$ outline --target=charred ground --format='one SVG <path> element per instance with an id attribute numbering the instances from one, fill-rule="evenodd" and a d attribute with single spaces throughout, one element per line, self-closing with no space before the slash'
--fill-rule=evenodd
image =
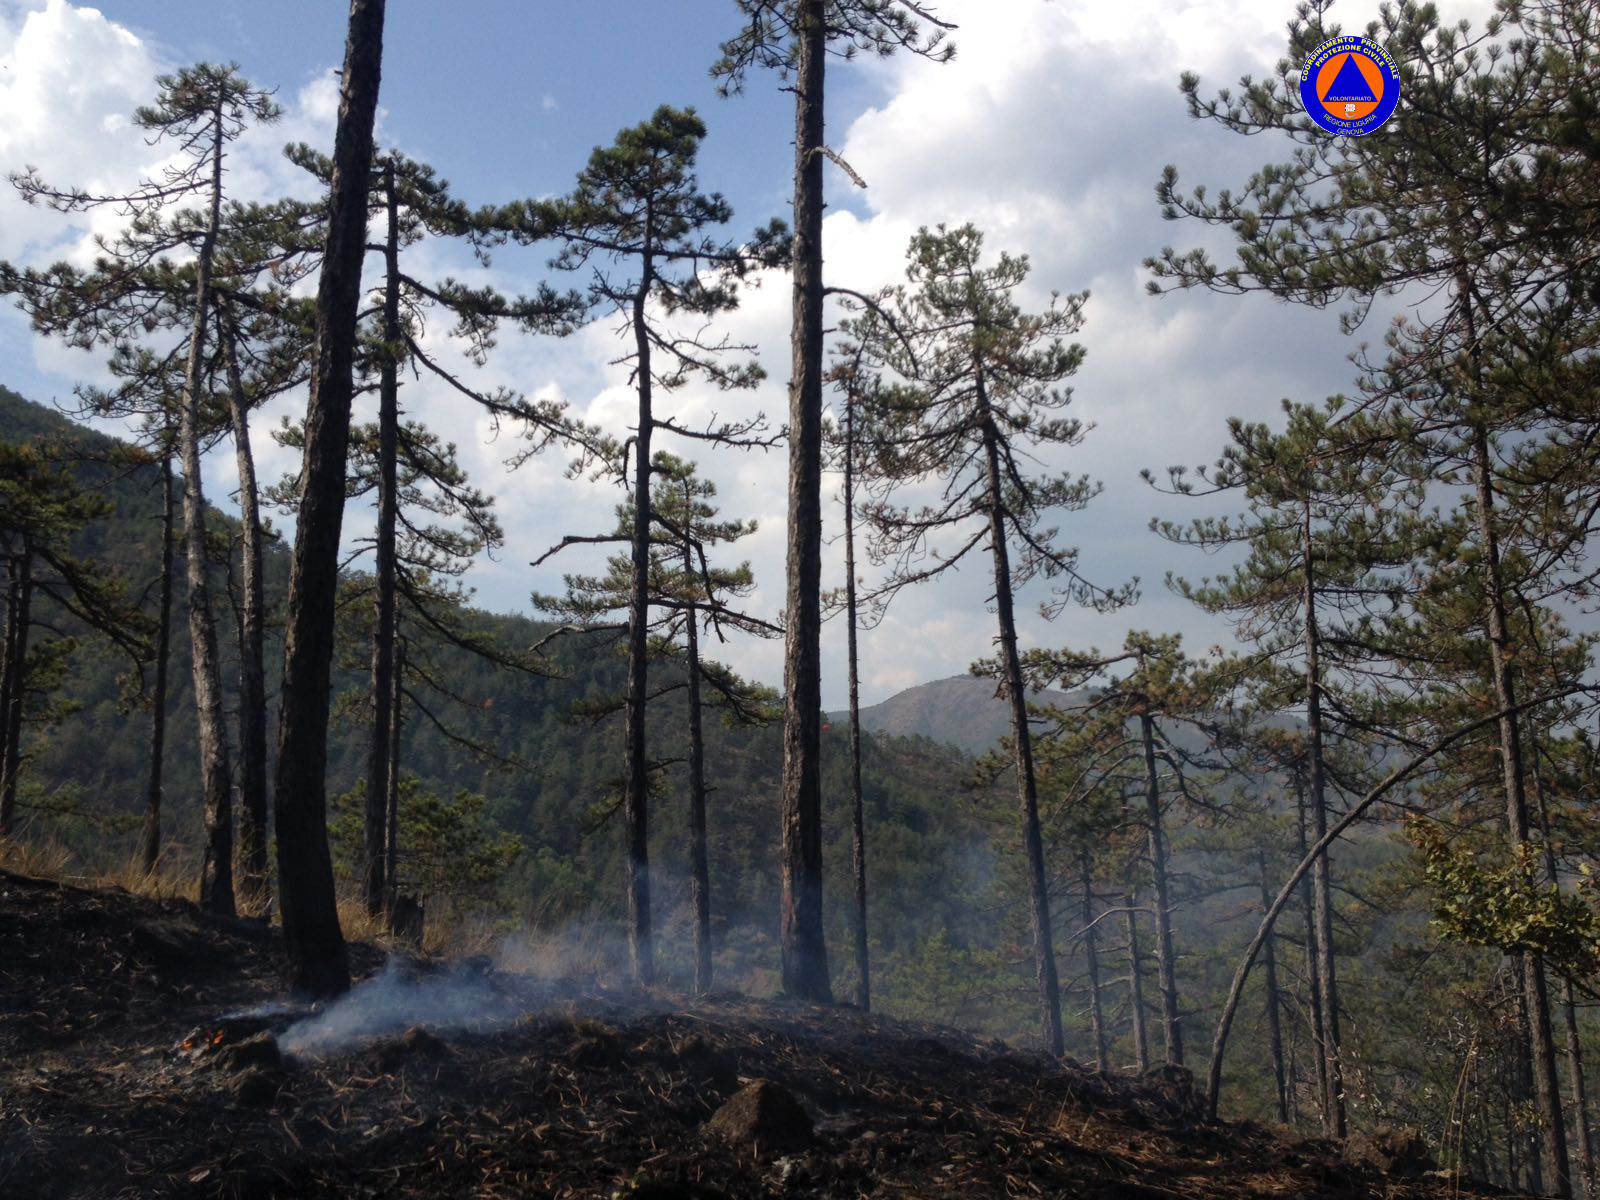
<path id="1" fill-rule="evenodd" d="M 262 926 L 204 919 L 194 907 L 0 874 L 0 1194 L 13 1197 L 629 1197 L 660 1200 L 782 1196 L 1313 1197 L 1424 1197 L 1487 1194 L 1438 1177 L 1406 1180 L 1344 1160 L 1331 1144 L 1287 1141 L 1259 1126 L 1202 1123 L 1185 1112 L 1181 1085 L 1133 1084 L 941 1030 L 858 1014 L 721 997 L 683 1008 L 581 982 L 542 983 L 473 963 L 479 986 L 505 1001 L 495 1028 L 416 1030 L 358 1039 L 323 1057 L 284 1056 L 275 1037 L 303 1014 L 281 1006 L 274 935 Z M 810 1119 L 751 1138 L 734 1119 L 710 1120 L 726 1101 L 759 1079 L 799 1099 Z M 420 980 L 458 966 L 406 961 L 398 973 Z M 384 962 L 378 950 L 354 947 L 357 970 L 371 976 Z"/>

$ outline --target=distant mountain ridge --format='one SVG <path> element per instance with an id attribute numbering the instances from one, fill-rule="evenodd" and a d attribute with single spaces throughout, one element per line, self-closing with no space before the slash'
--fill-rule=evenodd
<path id="1" fill-rule="evenodd" d="M 905 737 L 918 736 L 956 747 L 971 755 L 985 753 L 1011 732 L 1010 710 L 1006 702 L 997 696 L 998 681 L 969 675 L 950 677 L 911 687 L 876 705 L 861 709 L 861 721 L 864 731 Z M 1073 697 L 1058 691 L 1036 691 L 1029 694 L 1030 702 L 1070 703 Z"/>

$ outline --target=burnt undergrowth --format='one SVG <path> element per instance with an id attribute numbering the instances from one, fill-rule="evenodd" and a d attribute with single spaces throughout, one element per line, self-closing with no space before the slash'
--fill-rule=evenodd
<path id="1" fill-rule="evenodd" d="M 262 925 L 206 919 L 190 904 L 79 889 L 0 873 L 0 1195 L 20 1197 L 626 1197 L 665 1200 L 784 1196 L 1179 1198 L 1222 1197 L 1433 1197 L 1497 1194 L 1434 1175 L 1408 1179 L 1347 1160 L 1332 1143 L 1294 1141 L 1259 1126 L 1204 1122 L 1195 1115 L 1181 1075 L 1135 1081 L 1096 1073 L 951 1031 L 836 1010 L 719 996 L 699 1001 L 609 989 L 592 980 L 540 980 L 498 971 L 487 959 L 453 963 L 391 958 L 368 946 L 351 948 L 364 983 L 342 1009 L 308 1010 L 282 1000 L 275 935 Z M 788 1114 L 786 1126 L 752 1124 L 756 1111 Z"/>

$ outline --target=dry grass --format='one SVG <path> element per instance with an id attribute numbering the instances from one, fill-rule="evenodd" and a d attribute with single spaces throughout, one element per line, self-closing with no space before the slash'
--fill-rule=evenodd
<path id="1" fill-rule="evenodd" d="M 0 868 L 23 876 L 56 880 L 65 878 L 74 855 L 68 848 L 52 839 L 34 841 L 17 836 L 0 839 Z"/>

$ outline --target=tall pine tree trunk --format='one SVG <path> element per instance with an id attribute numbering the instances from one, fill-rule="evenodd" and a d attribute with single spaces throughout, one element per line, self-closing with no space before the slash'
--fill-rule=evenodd
<path id="1" fill-rule="evenodd" d="M 652 403 L 651 346 L 646 321 L 646 306 L 653 281 L 653 266 L 648 234 L 641 267 L 641 281 L 633 301 L 632 320 L 635 337 L 638 423 L 634 446 L 635 470 L 628 629 L 628 668 L 625 719 L 624 782 L 624 813 L 626 826 L 628 941 L 632 978 L 644 988 L 653 985 L 653 945 L 648 836 L 648 764 L 646 740 L 651 512 L 650 484 L 653 423 Z"/>
<path id="2" fill-rule="evenodd" d="M 1498 722 L 1509 845 L 1514 855 L 1521 853 L 1529 838 L 1529 815 L 1525 789 L 1525 774 L 1516 704 L 1515 672 L 1511 662 L 1511 641 L 1495 516 L 1487 430 L 1480 424 L 1473 429 L 1472 458 L 1476 518 L 1483 572 L 1490 657 L 1496 703 L 1501 715 Z M 1543 1157 L 1554 1194 L 1565 1199 L 1572 1195 L 1566 1142 L 1544 963 L 1536 955 L 1523 954 L 1521 965 L 1523 997 L 1528 1025 L 1535 1099 L 1541 1121 Z"/>
<path id="3" fill-rule="evenodd" d="M 796 0 L 794 15 L 797 54 L 793 79 L 796 104 L 792 352 L 789 400 L 789 458 L 785 662 L 784 754 L 780 862 L 781 886 L 780 930 L 783 990 L 792 997 L 826 1003 L 832 998 L 823 924 L 820 735 L 821 466 L 823 339 L 822 226 L 823 205 L 824 92 L 828 7 L 825 0 Z"/>
<path id="4" fill-rule="evenodd" d="M 31 623 L 32 581 L 32 552 L 25 539 L 20 552 L 12 556 L 9 563 L 4 675 L 0 685 L 0 838 L 9 837 L 14 831 L 16 810 L 23 708 L 26 685 L 26 657 Z"/>
<path id="5" fill-rule="evenodd" d="M 1098 940 L 1094 902 L 1092 860 L 1086 849 L 1080 856 L 1081 877 L 1083 888 L 1082 918 L 1084 923 L 1083 936 L 1086 972 L 1089 984 L 1091 1028 L 1096 1048 L 1096 1068 L 1102 1071 L 1110 1070 L 1108 1039 L 1105 1023 L 1099 963 Z"/>
<path id="6" fill-rule="evenodd" d="M 1327 1087 L 1323 1112 L 1324 1133 L 1337 1139 L 1346 1136 L 1347 1124 L 1340 1048 L 1339 1011 L 1333 940 L 1331 879 L 1327 852 L 1319 855 L 1312 869 L 1313 879 L 1315 972 L 1321 1001 L 1321 1044 L 1326 1066 Z M 1317 580 L 1312 533 L 1311 505 L 1306 501 L 1302 513 L 1303 627 L 1306 668 L 1306 715 L 1308 746 L 1308 789 L 1313 841 L 1320 841 L 1328 829 L 1321 706 L 1320 633 L 1317 622 Z"/>
<path id="7" fill-rule="evenodd" d="M 1277 1118 L 1280 1124 L 1287 1124 L 1289 1119 L 1286 1071 L 1280 1012 L 1281 1007 L 1277 972 L 1274 933 L 1263 946 L 1263 960 L 1265 984 L 1265 1002 L 1269 1039 L 1269 1052 L 1274 1074 Z M 1264 915 L 1270 907 L 1273 897 L 1269 886 L 1265 851 L 1258 846 L 1257 856 L 1262 907 Z"/>
<path id="8" fill-rule="evenodd" d="M 188 617 L 205 835 L 201 869 L 200 906 L 206 911 L 227 915 L 234 914 L 232 782 L 222 694 L 220 665 L 208 577 L 205 510 L 200 459 L 200 410 L 207 334 L 212 307 L 211 284 L 214 254 L 221 216 L 222 192 L 223 115 L 220 100 L 214 111 L 211 190 L 208 222 L 197 259 L 193 317 L 180 406 L 179 441 L 184 474 L 183 503 Z"/>
<path id="9" fill-rule="evenodd" d="M 366 237 L 367 198 L 373 149 L 372 132 L 381 74 L 385 0 L 351 0 L 332 176 L 327 248 L 318 288 L 315 361 L 305 428 L 305 459 L 288 605 L 275 798 L 282 912 L 291 986 L 302 993 L 326 997 L 349 987 L 348 957 L 339 924 L 327 834 L 325 780 L 330 677 L 340 541 L 345 492 L 356 321 Z"/>
<path id="10" fill-rule="evenodd" d="M 1158 982 L 1161 995 L 1162 1021 L 1166 1061 L 1176 1065 L 1183 1065 L 1183 1045 L 1178 1003 L 1175 953 L 1172 932 L 1170 891 L 1168 875 L 1168 856 L 1161 808 L 1159 778 L 1156 765 L 1153 719 L 1146 711 L 1139 714 L 1141 739 L 1146 777 L 1145 813 L 1149 853 L 1155 890 Z"/>
<path id="11" fill-rule="evenodd" d="M 689 761 L 691 859 L 691 896 L 694 924 L 695 975 L 694 988 L 696 994 L 703 995 L 711 990 L 713 982 L 713 963 L 710 930 L 709 876 L 707 841 L 706 793 L 697 608 L 691 600 L 687 607 L 686 632 L 687 636 L 688 714 L 690 740 Z M 692 548 L 685 517 L 684 569 L 687 579 L 695 578 Z M 685 513 L 693 513 L 693 499 L 686 497 Z"/>
<path id="12" fill-rule="evenodd" d="M 388 741 L 388 760 L 385 778 L 385 799 L 387 818 L 385 823 L 386 885 L 386 905 L 391 918 L 391 932 L 395 932 L 392 922 L 399 893 L 398 866 L 399 842 L 399 793 L 403 715 L 405 655 L 405 641 L 397 636 L 393 647 L 392 694 L 390 709 L 390 731 Z"/>
<path id="13" fill-rule="evenodd" d="M 399 295 L 400 291 L 398 207 L 393 160 L 386 162 L 383 175 L 387 218 L 385 243 L 384 352 L 379 385 L 378 506 L 375 540 L 374 617 L 369 692 L 370 719 L 366 773 L 363 856 L 363 896 L 368 914 L 375 917 L 383 908 L 384 888 L 385 811 L 387 798 L 395 631 L 398 418 Z"/>
<path id="14" fill-rule="evenodd" d="M 851 794 L 852 802 L 852 863 L 854 884 L 853 933 L 857 977 L 855 1003 L 863 1011 L 871 1011 L 870 962 L 867 919 L 867 888 L 861 746 L 854 509 L 854 397 L 847 401 L 845 412 L 844 504 L 848 681 L 849 695 Z"/>
<path id="15" fill-rule="evenodd" d="M 1316 912 L 1309 874 L 1302 877 L 1298 887 L 1302 909 L 1304 950 L 1304 970 L 1307 986 L 1311 1036 L 1315 1063 L 1318 1112 L 1325 1128 L 1332 1106 L 1322 1011 L 1322 993 L 1318 975 L 1316 944 Z M 1302 781 L 1297 773 L 1296 778 L 1297 825 L 1299 859 L 1304 860 L 1310 843 L 1308 833 L 1309 815 Z"/>
<path id="16" fill-rule="evenodd" d="M 1023 832 L 1037 983 L 1040 997 L 1042 1029 L 1046 1047 L 1057 1057 L 1064 1052 L 1059 986 L 1050 911 L 1030 728 L 1026 708 L 1026 691 L 1018 652 L 1004 505 L 1004 487 L 999 460 L 998 439 L 988 408 L 981 376 L 978 381 L 979 402 L 982 407 L 987 476 L 987 491 L 1000 661 L 1011 720 L 1020 815 Z"/>
<path id="17" fill-rule="evenodd" d="M 1130 1010 L 1138 1071 L 1142 1074 L 1150 1069 L 1149 1049 L 1144 1006 L 1142 968 L 1143 959 L 1138 936 L 1136 892 L 1128 891 L 1123 896 L 1129 969 Z"/>
<path id="18" fill-rule="evenodd" d="M 145 794 L 145 818 L 141 838 L 140 859 L 143 871 L 148 875 L 155 870 L 160 856 L 162 839 L 161 829 L 167 705 L 171 640 L 170 633 L 173 586 L 173 542 L 175 515 L 172 461 L 169 444 L 164 436 L 161 469 L 163 506 L 162 511 L 158 608 L 149 746 L 149 763 Z"/>
<path id="19" fill-rule="evenodd" d="M 268 884 L 267 816 L 267 754 L 264 626 L 265 614 L 262 537 L 258 489 L 250 435 L 248 405 L 239 368 L 237 346 L 238 333 L 231 312 L 224 310 L 230 405 L 238 471 L 242 532 L 243 603 L 240 624 L 239 768 L 241 867 L 241 892 L 256 907 L 265 901 Z"/>

